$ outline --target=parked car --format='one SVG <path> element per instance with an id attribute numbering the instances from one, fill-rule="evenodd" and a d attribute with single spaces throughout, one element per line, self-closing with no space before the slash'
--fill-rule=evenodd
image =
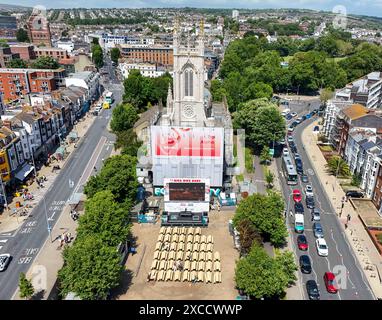
<path id="1" fill-rule="evenodd" d="M 287 121 L 288 120 L 291 120 L 293 117 L 289 112 L 286 116 Z"/>
<path id="2" fill-rule="evenodd" d="M 303 169 L 302 162 L 297 160 L 300 160 L 298 159 L 297 158 L 296 165 L 296 170 L 298 174 L 303 174 Z"/>
<path id="3" fill-rule="evenodd" d="M 301 181 L 304 183 L 308 183 L 309 182 L 308 177 L 306 174 L 302 174 L 301 177 Z"/>
<path id="4" fill-rule="evenodd" d="M 315 221 L 320 221 L 320 210 L 318 208 L 314 208 L 311 213 L 312 213 L 312 220 Z"/>
<path id="5" fill-rule="evenodd" d="M 346 197 L 360 198 L 364 198 L 364 194 L 361 192 L 353 190 L 349 191 L 346 192 Z"/>
<path id="6" fill-rule="evenodd" d="M 336 293 L 338 292 L 337 283 L 336 285 L 335 275 L 331 272 L 325 272 L 324 276 L 324 280 L 326 288 L 329 293 Z"/>
<path id="7" fill-rule="evenodd" d="M 289 144 L 293 142 L 294 144 L 294 140 L 292 136 L 290 136 L 287 138 L 288 144 Z"/>
<path id="8" fill-rule="evenodd" d="M 291 145 L 290 144 L 290 148 L 293 153 L 297 153 L 297 148 L 295 144 Z"/>
<path id="9" fill-rule="evenodd" d="M 300 122 L 294 121 L 293 121 L 290 126 L 292 127 L 296 127 L 299 123 Z"/>
<path id="10" fill-rule="evenodd" d="M 296 189 L 294 189 L 292 193 L 293 193 L 293 198 L 294 202 L 301 202 L 302 200 L 302 196 L 300 190 Z"/>
<path id="11" fill-rule="evenodd" d="M 316 238 L 322 238 L 324 237 L 324 233 L 321 223 L 317 222 L 316 221 L 313 225 L 313 229 L 314 235 Z"/>
<path id="12" fill-rule="evenodd" d="M 298 235 L 297 240 L 297 242 L 299 250 L 303 250 L 304 251 L 308 250 L 308 242 L 305 236 L 306 235 Z"/>
<path id="13" fill-rule="evenodd" d="M 301 121 L 303 121 L 307 119 L 307 115 L 303 115 L 301 118 Z"/>
<path id="14" fill-rule="evenodd" d="M 303 256 L 300 256 L 299 261 L 300 269 L 302 273 L 310 274 L 312 270 L 311 262 L 309 256 L 305 255 L 301 255 Z"/>
<path id="15" fill-rule="evenodd" d="M 306 283 L 306 287 L 309 299 L 312 300 L 320 300 L 320 295 L 317 284 L 315 280 L 308 280 Z"/>
<path id="16" fill-rule="evenodd" d="M 5 271 L 7 268 L 12 258 L 10 254 L 6 253 L 7 254 L 1 254 L 0 257 L 0 272 Z"/>
<path id="17" fill-rule="evenodd" d="M 296 119 L 296 122 L 299 124 L 304 120 L 300 117 Z"/>
<path id="18" fill-rule="evenodd" d="M 296 117 L 297 115 L 297 113 L 295 112 L 293 112 L 291 113 L 292 117 Z"/>
<path id="19" fill-rule="evenodd" d="M 307 197 L 312 197 L 314 196 L 313 191 L 313 189 L 311 185 L 306 185 L 305 189 L 305 193 Z"/>
<path id="20" fill-rule="evenodd" d="M 289 152 L 288 148 L 283 148 L 283 156 L 288 156 L 289 154 Z"/>
<path id="21" fill-rule="evenodd" d="M 288 135 L 291 135 L 293 133 L 294 129 L 294 127 L 289 126 L 288 129 Z"/>
<path id="22" fill-rule="evenodd" d="M 312 209 L 316 206 L 315 205 L 314 198 L 309 196 L 307 197 L 306 198 L 306 204 L 307 208 Z"/>
<path id="23" fill-rule="evenodd" d="M 299 154 L 297 153 L 295 153 L 294 157 L 296 162 L 297 159 L 301 160 L 301 158 Z"/>
<path id="24" fill-rule="evenodd" d="M 328 247 L 324 238 L 319 238 L 317 239 L 316 240 L 316 246 L 318 255 L 321 256 L 325 257 L 328 256 Z"/>
<path id="25" fill-rule="evenodd" d="M 285 145 L 286 142 L 285 139 L 283 139 L 279 141 L 276 143 L 279 145 Z"/>
<path id="26" fill-rule="evenodd" d="M 303 215 L 304 211 L 304 208 L 301 202 L 297 202 L 297 204 L 296 202 L 294 206 L 295 212 L 296 213 L 302 213 Z"/>

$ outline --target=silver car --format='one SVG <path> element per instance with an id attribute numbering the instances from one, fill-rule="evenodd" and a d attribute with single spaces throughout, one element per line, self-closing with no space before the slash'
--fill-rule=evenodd
<path id="1" fill-rule="evenodd" d="M 11 259 L 11 255 L 9 254 L 1 254 L 0 257 L 0 272 L 5 271 L 7 268 L 9 264 Z"/>
<path id="2" fill-rule="evenodd" d="M 316 238 L 323 238 L 324 236 L 324 234 L 322 226 L 319 222 L 315 222 L 313 225 L 313 229 L 314 235 Z"/>
<path id="3" fill-rule="evenodd" d="M 316 208 L 314 208 L 311 213 L 312 215 L 312 221 L 320 221 L 320 210 Z"/>

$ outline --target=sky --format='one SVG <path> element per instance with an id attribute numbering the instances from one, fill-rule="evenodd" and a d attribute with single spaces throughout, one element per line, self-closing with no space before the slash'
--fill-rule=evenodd
<path id="1" fill-rule="evenodd" d="M 382 17 L 382 0 L 290 0 L 106 0 L 84 0 L 80 1 L 76 0 L 19 0 L 15 1 L 5 0 L 0 0 L 0 3 L 11 4 L 16 4 L 24 6 L 29 6 L 42 5 L 48 8 L 74 8 L 78 7 L 95 8 L 103 8 L 107 7 L 112 8 L 124 8 L 163 7 L 187 7 L 230 8 L 262 9 L 269 8 L 299 8 L 319 10 L 332 11 L 334 7 L 340 5 L 344 7 L 348 13 L 369 15 Z"/>

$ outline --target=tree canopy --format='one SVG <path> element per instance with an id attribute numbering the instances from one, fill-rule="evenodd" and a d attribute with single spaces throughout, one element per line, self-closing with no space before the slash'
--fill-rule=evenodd
<path id="1" fill-rule="evenodd" d="M 111 129 L 115 133 L 122 131 L 127 130 L 132 128 L 134 124 L 139 118 L 137 109 L 132 105 L 128 103 L 121 103 L 115 107 L 112 113 L 112 118 L 110 124 Z"/>
<path id="2" fill-rule="evenodd" d="M 28 35 L 27 31 L 25 29 L 21 28 L 19 28 L 16 33 L 16 38 L 18 42 L 28 42 L 30 41 Z"/>
<path id="3" fill-rule="evenodd" d="M 115 47 L 117 48 L 112 48 L 110 51 L 111 59 L 113 62 L 118 63 L 118 59 L 120 58 L 120 52 L 119 48 Z"/>
<path id="4" fill-rule="evenodd" d="M 242 258 L 237 262 L 235 272 L 235 280 L 238 288 L 242 289 L 247 294 L 256 299 L 266 298 L 280 298 L 289 284 L 293 283 L 296 279 L 295 272 L 297 270 L 297 266 L 295 265 L 293 256 L 290 252 L 282 253 L 275 258 L 272 258 L 267 255 L 266 251 L 255 243 L 252 247 L 248 255 Z"/>
<path id="5" fill-rule="evenodd" d="M 19 276 L 19 288 L 20 294 L 19 294 L 21 298 L 25 298 L 27 299 L 32 297 L 34 293 L 35 290 L 34 289 L 31 281 L 27 279 L 25 273 L 21 272 Z"/>
<path id="6" fill-rule="evenodd" d="M 79 239 L 91 235 L 95 235 L 105 243 L 105 244 L 116 247 L 121 242 L 126 240 L 130 232 L 130 227 L 128 223 L 128 212 L 115 201 L 113 194 L 108 190 L 98 192 L 85 203 L 85 214 L 80 217 L 77 233 Z"/>
<path id="7" fill-rule="evenodd" d="M 32 63 L 32 67 L 38 69 L 56 69 L 60 67 L 60 64 L 53 58 L 49 56 L 43 56 L 38 58 Z"/>
<path id="8" fill-rule="evenodd" d="M 16 58 L 11 60 L 5 65 L 9 68 L 28 68 L 28 65 L 26 61 L 19 58 Z"/>
<path id="9" fill-rule="evenodd" d="M 245 129 L 247 140 L 260 150 L 265 146 L 269 146 L 271 142 L 281 140 L 285 135 L 285 120 L 282 116 L 277 106 L 266 99 L 257 99 L 246 102 L 234 115 L 234 124 L 236 128 Z"/>
<path id="10" fill-rule="evenodd" d="M 236 211 L 233 221 L 235 226 L 238 226 L 241 220 L 247 219 L 251 221 L 256 229 L 260 231 L 264 239 L 270 240 L 273 245 L 280 246 L 284 244 L 287 236 L 287 232 L 282 213 L 284 209 L 284 202 L 282 197 L 278 194 L 270 191 L 268 195 L 254 194 L 241 201 Z"/>
<path id="11" fill-rule="evenodd" d="M 138 184 L 136 176 L 135 165 L 136 167 L 136 158 L 128 155 L 117 155 L 106 159 L 101 171 L 96 176 L 92 176 L 87 183 L 84 190 L 88 198 L 92 198 L 98 191 L 109 190 L 113 195 L 115 200 L 120 203 L 126 203 L 126 207 L 130 205 L 135 201 Z"/>
<path id="12" fill-rule="evenodd" d="M 99 42 L 98 38 L 93 38 L 92 46 L 91 49 L 92 55 L 92 59 L 94 63 L 97 68 L 101 68 L 102 67 L 104 63 L 103 58 L 103 52 L 102 48 L 99 44 Z"/>
<path id="13" fill-rule="evenodd" d="M 65 296 L 70 292 L 75 292 L 82 300 L 95 300 L 106 299 L 110 289 L 116 287 L 119 283 L 123 267 L 120 265 L 121 257 L 115 246 L 108 246 L 101 238 L 96 235 L 87 236 L 77 240 L 73 246 L 65 248 L 63 253 L 64 265 L 62 269 L 58 272 L 58 276 L 61 295 Z"/>

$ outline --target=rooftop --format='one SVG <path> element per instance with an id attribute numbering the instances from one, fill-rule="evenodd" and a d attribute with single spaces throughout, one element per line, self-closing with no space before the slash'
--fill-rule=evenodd
<path id="1" fill-rule="evenodd" d="M 352 106 L 345 108 L 341 111 L 345 114 L 345 116 L 351 120 L 353 120 L 361 117 L 367 114 L 368 109 L 365 107 L 359 104 L 353 104 Z"/>

